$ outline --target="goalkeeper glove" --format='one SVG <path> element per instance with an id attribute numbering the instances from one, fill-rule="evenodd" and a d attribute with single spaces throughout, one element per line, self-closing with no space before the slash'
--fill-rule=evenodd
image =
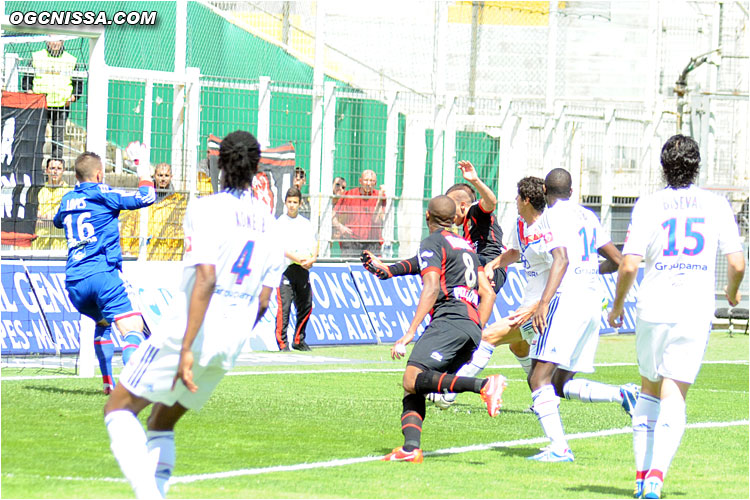
<path id="1" fill-rule="evenodd" d="M 129 144 L 126 149 L 126 153 L 136 167 L 137 176 L 141 179 L 151 179 L 151 171 L 149 161 L 149 148 L 144 144 L 136 141 Z"/>
<path id="2" fill-rule="evenodd" d="M 360 259 L 363 263 L 363 267 L 368 271 L 373 274 L 381 280 L 385 280 L 391 278 L 392 274 L 386 265 L 381 262 L 368 251 L 366 250 L 362 252 Z"/>

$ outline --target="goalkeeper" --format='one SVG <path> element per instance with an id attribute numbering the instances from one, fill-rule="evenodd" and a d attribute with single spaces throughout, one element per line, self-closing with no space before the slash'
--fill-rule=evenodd
<path id="1" fill-rule="evenodd" d="M 465 183 L 454 184 L 445 194 L 457 204 L 455 225 L 463 228 L 463 237 L 470 242 L 478 254 L 480 265 L 484 266 L 487 277 L 497 294 L 505 282 L 507 273 L 504 267 L 492 267 L 492 262 L 503 253 L 502 231 L 493 213 L 497 205 L 497 200 L 493 192 L 479 178 L 473 165 L 468 161 L 458 161 Z M 417 256 L 389 265 L 384 264 L 370 252 L 364 250 L 361 259 L 365 268 L 382 280 L 401 275 L 419 274 L 419 269 Z M 509 344 L 510 349 L 524 370 L 528 374 L 531 367 L 531 360 L 529 356 L 529 345 L 524 339 Z M 495 346 L 483 340 L 476 351 L 489 358 L 492 354 Z M 438 405 L 448 407 L 444 402 L 435 401 Z M 475 198 L 474 187 L 479 195 L 479 201 Z"/>
<path id="2" fill-rule="evenodd" d="M 124 340 L 122 356 L 124 365 L 144 338 L 144 322 L 140 312 L 133 307 L 130 295 L 130 286 L 122 279 L 122 256 L 119 238 L 118 217 L 121 210 L 133 210 L 149 206 L 155 202 L 156 197 L 148 160 L 148 148 L 138 143 L 130 143 L 127 152 L 136 165 L 139 178 L 139 190 L 134 193 L 122 193 L 103 183 L 104 169 L 101 159 L 96 153 L 86 152 L 78 156 L 75 161 L 75 172 L 78 183 L 74 189 L 63 196 L 59 209 L 53 220 L 54 226 L 65 231 L 68 249 L 66 268 L 66 287 L 71 301 L 78 311 L 96 321 L 94 345 L 102 374 L 105 394 L 110 394 L 114 387 L 111 364 L 114 348 L 110 335 L 110 324 L 115 323 Z"/>

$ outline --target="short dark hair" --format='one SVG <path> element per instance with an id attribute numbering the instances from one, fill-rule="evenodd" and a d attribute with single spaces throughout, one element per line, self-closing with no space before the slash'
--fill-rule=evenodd
<path id="1" fill-rule="evenodd" d="M 663 177 L 669 187 L 676 189 L 688 187 L 694 183 L 698 175 L 701 159 L 699 146 L 693 138 L 679 134 L 669 138 L 664 145 L 661 152 L 661 161 Z"/>
<path id="2" fill-rule="evenodd" d="M 472 203 L 476 201 L 476 194 L 472 186 L 466 183 L 456 183 L 447 190 L 445 194 L 447 195 L 452 192 L 460 190 L 466 192 L 470 198 Z"/>
<path id="3" fill-rule="evenodd" d="M 546 201 L 544 193 L 544 182 L 541 178 L 530 176 L 521 179 L 517 184 L 518 194 L 521 199 L 524 200 L 528 199 L 533 208 L 539 212 L 543 211 L 546 205 Z"/>
<path id="4" fill-rule="evenodd" d="M 572 186 L 572 179 L 570 174 L 567 170 L 560 168 L 555 168 L 548 173 L 544 181 L 547 196 L 552 196 L 558 198 L 569 198 Z"/>
<path id="5" fill-rule="evenodd" d="M 290 187 L 286 193 L 285 197 L 285 201 L 290 197 L 296 197 L 301 200 L 301 193 L 299 189 L 295 187 Z"/>
<path id="6" fill-rule="evenodd" d="M 57 161 L 61 163 L 64 169 L 65 167 L 65 160 L 61 158 L 50 157 L 49 159 L 48 157 L 46 164 L 45 163 L 45 168 L 48 168 L 50 163 L 53 161 Z"/>
<path id="7" fill-rule="evenodd" d="M 222 140 L 219 152 L 219 167 L 222 172 L 222 186 L 230 188 L 246 189 L 251 186 L 252 180 L 255 176 L 260 158 L 260 145 L 253 135 L 246 131 L 238 130 L 229 134 Z"/>

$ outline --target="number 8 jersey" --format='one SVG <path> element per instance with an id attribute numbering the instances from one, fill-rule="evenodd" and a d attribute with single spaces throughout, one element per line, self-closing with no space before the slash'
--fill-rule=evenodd
<path id="1" fill-rule="evenodd" d="M 682 189 L 664 189 L 639 200 L 634 207 L 623 253 L 643 256 L 645 260 L 645 273 L 637 299 L 638 317 L 646 321 L 674 323 L 689 318 L 701 318 L 712 317 L 715 303 L 715 273 L 717 249 L 723 254 L 742 252 L 742 243 L 732 210 L 727 200 L 713 193 L 694 186 Z"/>
<path id="2" fill-rule="evenodd" d="M 263 286 L 274 288 L 280 283 L 283 266 L 283 251 L 278 243 L 279 239 L 271 234 L 274 221 L 267 206 L 255 199 L 250 191 L 232 190 L 197 199 L 189 204 L 184 221 L 185 245 L 183 280 L 181 287 L 188 305 L 195 280 L 195 266 L 202 264 L 215 265 L 216 281 L 215 288 L 200 331 L 192 346 L 194 354 L 200 365 L 220 363 L 227 369 L 231 368 L 245 341 L 250 335 L 257 312 L 257 301 Z M 183 329 L 171 337 L 182 339 Z"/>

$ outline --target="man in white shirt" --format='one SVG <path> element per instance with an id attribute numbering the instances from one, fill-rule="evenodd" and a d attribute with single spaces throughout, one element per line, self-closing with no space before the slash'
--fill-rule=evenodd
<path id="1" fill-rule="evenodd" d="M 709 337 L 715 302 L 715 271 L 717 250 L 726 256 L 728 264 L 728 284 L 725 290 L 728 302 L 734 307 L 741 298 L 739 288 L 745 269 L 742 241 L 730 206 L 726 199 L 694 185 L 700 166 L 699 145 L 690 137 L 675 134 L 662 147 L 661 162 L 666 188 L 639 200 L 634 207 L 619 271 L 615 299 L 608 318 L 611 327 L 621 327 L 625 298 L 635 279 L 641 262 L 645 257 L 645 272 L 637 299 L 636 344 L 642 388 L 633 413 L 633 438 L 636 467 L 635 497 L 660 499 L 664 478 L 680 443 L 686 424 L 686 393 L 697 376 Z"/>
<path id="2" fill-rule="evenodd" d="M 175 463 L 174 425 L 189 409 L 198 410 L 204 405 L 221 379 L 233 366 L 254 325 L 266 311 L 273 288 L 279 283 L 282 267 L 282 250 L 269 234 L 275 222 L 261 201 L 255 199 L 250 188 L 260 156 L 260 146 L 252 134 L 237 130 L 224 138 L 218 155 L 223 190 L 219 193 L 193 200 L 188 207 L 184 223 L 185 247 L 182 295 L 175 298 L 174 318 L 163 320 L 161 329 L 141 344 L 121 373 L 120 379 L 105 406 L 105 420 L 113 453 L 138 498 L 163 498 Z M 138 413 L 153 402 L 146 434 L 137 417 Z M 247 320 L 251 313 L 256 313 L 255 323 Z M 184 300 L 185 310 L 177 305 Z"/>
<path id="3" fill-rule="evenodd" d="M 298 213 L 302 196 L 299 188 L 293 187 L 286 192 L 285 201 L 287 212 L 278 217 L 276 229 L 281 239 L 285 253 L 287 266 L 282 276 L 277 292 L 277 299 L 280 306 L 277 311 L 276 324 L 276 339 L 280 351 L 290 351 L 287 339 L 287 332 L 291 305 L 293 301 L 298 315 L 292 344 L 293 349 L 303 351 L 311 350 L 305 341 L 307 324 L 312 310 L 313 298 L 309 277 L 309 270 L 317 259 L 318 253 L 314 229 L 310 221 Z"/>

